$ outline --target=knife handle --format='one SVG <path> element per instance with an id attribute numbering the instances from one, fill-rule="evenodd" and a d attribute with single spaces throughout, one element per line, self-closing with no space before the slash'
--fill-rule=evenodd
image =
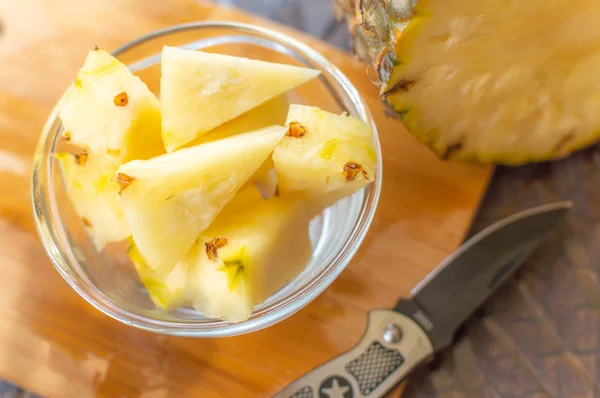
<path id="1" fill-rule="evenodd" d="M 367 328 L 358 344 L 345 353 L 314 369 L 293 382 L 273 396 L 277 398 L 342 398 L 381 397 L 404 378 L 411 370 L 433 354 L 434 350 L 428 337 L 418 324 L 407 316 L 395 311 L 383 309 L 376 309 L 369 312 Z"/>

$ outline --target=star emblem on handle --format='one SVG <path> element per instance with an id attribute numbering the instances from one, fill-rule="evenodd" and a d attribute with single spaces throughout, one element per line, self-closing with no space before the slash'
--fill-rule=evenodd
<path id="1" fill-rule="evenodd" d="M 331 376 L 324 381 L 321 385 L 319 391 L 319 398 L 353 398 L 354 396 L 350 383 L 344 378 L 340 376 Z"/>

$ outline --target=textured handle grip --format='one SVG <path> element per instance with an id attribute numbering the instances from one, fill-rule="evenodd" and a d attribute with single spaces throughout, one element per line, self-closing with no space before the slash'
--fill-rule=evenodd
<path id="1" fill-rule="evenodd" d="M 311 371 L 293 382 L 275 395 L 276 398 L 343 398 L 378 397 L 382 396 L 405 377 L 412 369 L 433 353 L 431 342 L 421 328 L 410 318 L 400 313 L 390 310 L 377 309 L 370 311 L 367 329 L 360 341 L 354 348 Z"/>

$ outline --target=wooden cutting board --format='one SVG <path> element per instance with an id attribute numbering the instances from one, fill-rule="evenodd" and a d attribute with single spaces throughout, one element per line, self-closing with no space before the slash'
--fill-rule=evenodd
<path id="1" fill-rule="evenodd" d="M 235 10 L 224 9 L 190 0 L 19 0 L 0 0 L 0 245 L 0 377 L 47 397 L 80 397 L 99 396 L 122 397 L 260 397 L 270 395 L 311 368 L 350 348 L 363 333 L 368 309 L 392 306 L 398 297 L 405 294 L 463 240 L 492 172 L 487 168 L 441 162 L 415 140 L 395 121 L 385 117 L 375 89 L 367 77 L 364 67 L 349 56 L 314 39 Z M 207 19 L 241 20 L 283 30 L 310 44 L 342 69 L 367 100 L 379 128 L 383 148 L 384 172 L 383 193 L 374 223 L 359 253 L 335 283 L 311 304 L 291 318 L 265 330 L 239 337 L 219 339 L 192 339 L 151 334 L 114 321 L 88 305 L 60 277 L 47 258 L 34 229 L 30 204 L 30 165 L 39 132 L 53 104 L 73 78 L 86 53 L 95 44 L 110 50 L 144 33 L 178 23 Z"/>

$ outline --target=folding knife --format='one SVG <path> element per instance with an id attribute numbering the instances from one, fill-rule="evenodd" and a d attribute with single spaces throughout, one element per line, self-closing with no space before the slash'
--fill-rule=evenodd
<path id="1" fill-rule="evenodd" d="M 409 372 L 432 356 L 436 352 L 449 346 L 458 328 L 529 256 L 572 205 L 568 202 L 561 202 L 532 209 L 513 215 L 494 224 L 474 236 L 447 258 L 411 291 L 411 298 L 401 298 L 393 309 L 374 309 L 369 312 L 366 331 L 357 345 L 347 352 L 314 369 L 293 382 L 276 394 L 275 398 L 344 398 L 381 397 L 398 383 L 404 379 Z"/>

